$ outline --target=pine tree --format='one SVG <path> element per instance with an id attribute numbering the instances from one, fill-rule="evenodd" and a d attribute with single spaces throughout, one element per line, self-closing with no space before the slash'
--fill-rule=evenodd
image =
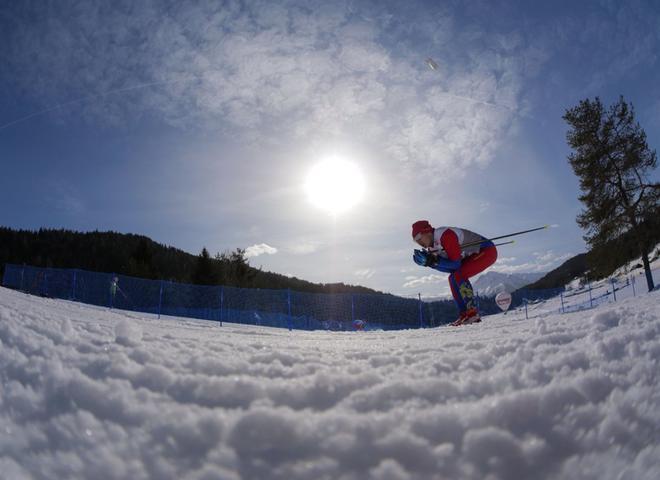
<path id="1" fill-rule="evenodd" d="M 636 245 L 643 262 L 649 291 L 654 288 L 649 259 L 651 233 L 646 225 L 653 224 L 649 220 L 660 211 L 660 184 L 649 181 L 649 173 L 657 167 L 656 152 L 648 147 L 645 132 L 635 120 L 633 106 L 621 98 L 606 110 L 597 96 L 593 101 L 588 99 L 580 101 L 579 105 L 567 110 L 563 118 L 570 126 L 567 136 L 568 144 L 573 150 L 568 159 L 575 173 L 579 177 L 582 194 L 578 197 L 585 207 L 575 220 L 588 233 L 583 237 L 592 248 L 598 248 L 630 231 L 636 240 Z"/>
<path id="2" fill-rule="evenodd" d="M 238 248 L 229 253 L 224 252 L 219 257 L 220 259 L 226 266 L 225 274 L 226 280 L 230 285 L 241 287 L 250 287 L 252 284 L 259 270 L 251 268 L 245 255 L 245 249 Z"/>
<path id="3" fill-rule="evenodd" d="M 212 285 L 217 284 L 217 276 L 215 271 L 214 262 L 205 246 L 197 259 L 197 263 L 193 275 L 193 283 L 201 285 Z"/>

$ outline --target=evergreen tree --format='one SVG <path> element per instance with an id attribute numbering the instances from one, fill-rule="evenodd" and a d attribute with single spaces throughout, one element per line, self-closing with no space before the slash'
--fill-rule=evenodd
<path id="1" fill-rule="evenodd" d="M 567 136 L 568 144 L 573 150 L 568 159 L 575 173 L 579 177 L 582 193 L 579 198 L 585 209 L 577 216 L 577 224 L 588 232 L 584 238 L 591 247 L 597 249 L 629 231 L 635 239 L 637 251 L 642 258 L 649 290 L 654 288 L 648 255 L 651 248 L 650 241 L 652 234 L 648 227 L 649 221 L 660 210 L 660 184 L 649 181 L 649 173 L 656 168 L 656 152 L 648 147 L 645 132 L 635 120 L 633 107 L 622 98 L 606 110 L 597 96 L 593 101 L 588 99 L 582 101 L 575 107 L 568 109 L 563 117 L 570 127 Z"/>
<path id="2" fill-rule="evenodd" d="M 128 269 L 130 273 L 129 274 L 137 277 L 154 279 L 160 276 L 154 271 L 153 258 L 153 254 L 146 238 L 140 238 L 136 248 L 132 253 L 129 259 Z"/>
<path id="3" fill-rule="evenodd" d="M 230 253 L 224 253 L 220 255 L 220 259 L 226 266 L 226 281 L 231 285 L 239 287 L 250 287 L 259 271 L 251 267 L 250 266 L 245 255 L 245 249 L 238 248 Z"/>
<path id="4" fill-rule="evenodd" d="M 218 279 L 215 270 L 214 263 L 210 256 L 208 250 L 204 247 L 197 259 L 197 262 L 195 270 L 193 274 L 193 283 L 201 285 L 212 285 L 217 284 Z"/>

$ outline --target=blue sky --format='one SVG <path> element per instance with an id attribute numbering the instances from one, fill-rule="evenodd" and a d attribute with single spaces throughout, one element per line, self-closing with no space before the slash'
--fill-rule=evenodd
<path id="1" fill-rule="evenodd" d="M 580 210 L 578 184 L 568 164 L 563 112 L 583 98 L 598 96 L 609 105 L 622 94 L 631 103 L 653 149 L 660 145 L 660 5 L 656 2 L 438 2 L 22 2 L 2 5 L 0 13 L 0 224 L 17 228 L 47 227 L 139 233 L 196 254 L 205 245 L 212 253 L 248 247 L 251 265 L 317 282 L 343 281 L 403 295 L 449 295 L 445 276 L 413 265 L 410 226 L 416 219 L 429 219 L 433 224 L 463 226 L 490 237 L 547 223 L 560 227 L 523 237 L 513 246 L 502 247 L 495 269 L 504 272 L 547 271 L 586 248 L 574 218 Z M 302 188 L 310 166 L 333 154 L 358 164 L 367 182 L 364 199 L 348 212 L 334 217 L 312 206 Z M 432 71 L 424 61 L 430 56 L 439 67 Z"/>

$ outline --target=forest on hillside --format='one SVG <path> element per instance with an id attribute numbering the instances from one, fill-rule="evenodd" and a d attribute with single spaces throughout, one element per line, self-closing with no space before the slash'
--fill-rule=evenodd
<path id="1" fill-rule="evenodd" d="M 159 279 L 201 285 L 222 285 L 247 288 L 291 289 L 302 292 L 327 293 L 381 293 L 367 287 L 348 285 L 342 283 L 318 284 L 255 268 L 249 265 L 242 249 L 210 255 L 206 248 L 197 256 L 173 247 L 160 244 L 145 236 L 112 232 L 79 232 L 61 229 L 16 230 L 0 226 L 0 277 L 4 270 L 4 264 L 24 264 L 37 267 L 74 268 L 99 272 L 108 272 L 149 279 Z"/>
<path id="2" fill-rule="evenodd" d="M 580 277 L 593 281 L 608 277 L 617 269 L 639 257 L 639 239 L 630 231 L 624 233 L 612 241 L 571 258 L 555 269 L 549 272 L 543 277 L 537 281 L 524 287 L 524 289 L 548 289 L 561 288 L 575 278 Z M 648 236 L 647 241 L 649 245 L 657 245 L 660 241 L 660 211 L 657 215 L 653 215 L 642 225 Z M 641 262 L 637 268 L 642 267 Z"/>

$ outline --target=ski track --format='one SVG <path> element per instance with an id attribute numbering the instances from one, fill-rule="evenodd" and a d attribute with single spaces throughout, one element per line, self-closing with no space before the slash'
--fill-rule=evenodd
<path id="1" fill-rule="evenodd" d="M 515 313 L 488 317 L 479 325 L 393 332 L 302 332 L 170 318 L 158 319 L 132 312 L 115 311 L 59 300 L 37 298 L 0 287 L 0 477 L 8 479 L 264 479 L 547 479 L 660 479 L 660 395 L 658 369 L 660 354 L 660 291 L 586 311 L 527 320 Z"/>

